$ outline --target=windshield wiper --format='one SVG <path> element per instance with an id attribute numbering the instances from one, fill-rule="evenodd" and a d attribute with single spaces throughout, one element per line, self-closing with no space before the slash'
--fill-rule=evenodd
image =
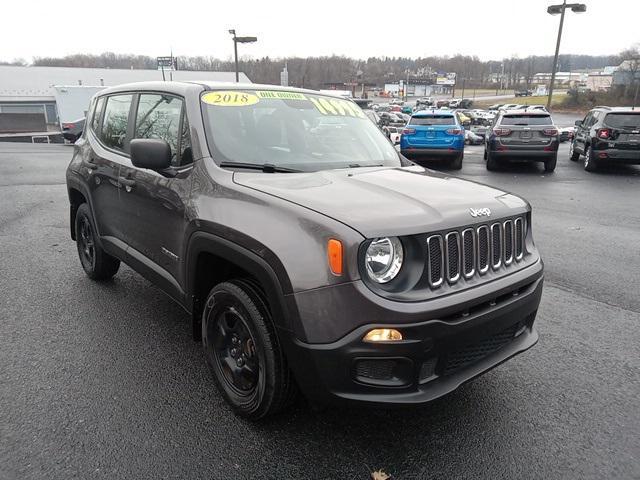
<path id="1" fill-rule="evenodd" d="M 285 167 L 279 167 L 275 165 L 267 163 L 264 164 L 236 162 L 222 162 L 218 165 L 221 167 L 236 168 L 259 170 L 265 173 L 297 173 L 302 171 L 300 170 L 287 168 Z"/>
<path id="2" fill-rule="evenodd" d="M 353 164 L 349 164 L 349 167 L 347 168 L 355 168 L 374 167 L 381 167 L 385 165 L 380 164 L 367 164 L 363 165 L 356 163 Z"/>

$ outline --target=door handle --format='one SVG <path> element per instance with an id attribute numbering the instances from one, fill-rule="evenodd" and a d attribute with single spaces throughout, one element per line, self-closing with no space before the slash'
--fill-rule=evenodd
<path id="1" fill-rule="evenodd" d="M 87 168 L 93 170 L 97 169 L 98 167 L 99 166 L 92 162 L 94 161 L 84 161 L 83 159 L 82 164 L 85 168 Z"/>
<path id="2" fill-rule="evenodd" d="M 124 177 L 120 176 L 119 178 L 118 176 L 118 181 L 119 185 L 124 185 L 127 192 L 130 192 L 132 188 L 137 184 L 134 180 Z"/>

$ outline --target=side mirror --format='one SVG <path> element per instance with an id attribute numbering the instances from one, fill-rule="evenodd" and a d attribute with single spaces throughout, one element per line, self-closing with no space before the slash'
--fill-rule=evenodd
<path id="1" fill-rule="evenodd" d="M 133 165 L 139 168 L 154 170 L 162 170 L 171 166 L 171 149 L 169 145 L 166 141 L 159 139 L 133 139 L 130 143 L 130 156 Z"/>
<path id="2" fill-rule="evenodd" d="M 576 120 L 575 122 L 575 126 L 581 126 L 583 122 L 582 120 Z"/>

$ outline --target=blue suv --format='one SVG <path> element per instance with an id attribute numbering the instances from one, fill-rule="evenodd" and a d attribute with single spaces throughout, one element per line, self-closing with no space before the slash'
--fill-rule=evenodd
<path id="1" fill-rule="evenodd" d="M 454 112 L 445 110 L 428 110 L 414 113 L 409 122 L 402 133 L 400 142 L 401 152 L 405 157 L 415 160 L 427 157 L 446 158 L 449 162 L 449 166 L 454 169 L 461 169 L 464 153 L 464 130 Z"/>

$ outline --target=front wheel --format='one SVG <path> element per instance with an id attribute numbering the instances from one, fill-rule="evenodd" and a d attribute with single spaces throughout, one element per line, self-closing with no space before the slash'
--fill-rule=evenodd
<path id="1" fill-rule="evenodd" d="M 570 160 L 575 162 L 579 160 L 580 155 L 575 149 L 575 141 L 571 141 L 570 143 L 569 150 L 569 156 Z"/>
<path id="2" fill-rule="evenodd" d="M 237 414 L 248 419 L 256 420 L 279 411 L 292 400 L 294 384 L 267 307 L 257 288 L 247 281 L 235 280 L 218 284 L 211 291 L 206 301 L 202 322 L 202 337 L 206 360 L 212 372 L 218 388 Z"/>
<path id="3" fill-rule="evenodd" d="M 117 273 L 120 265 L 120 261 L 106 253 L 102 248 L 98 242 L 98 237 L 89 205 L 83 202 L 77 210 L 75 221 L 75 235 L 78 253 L 82 266 L 86 273 L 91 279 L 100 281 L 109 279 Z"/>

